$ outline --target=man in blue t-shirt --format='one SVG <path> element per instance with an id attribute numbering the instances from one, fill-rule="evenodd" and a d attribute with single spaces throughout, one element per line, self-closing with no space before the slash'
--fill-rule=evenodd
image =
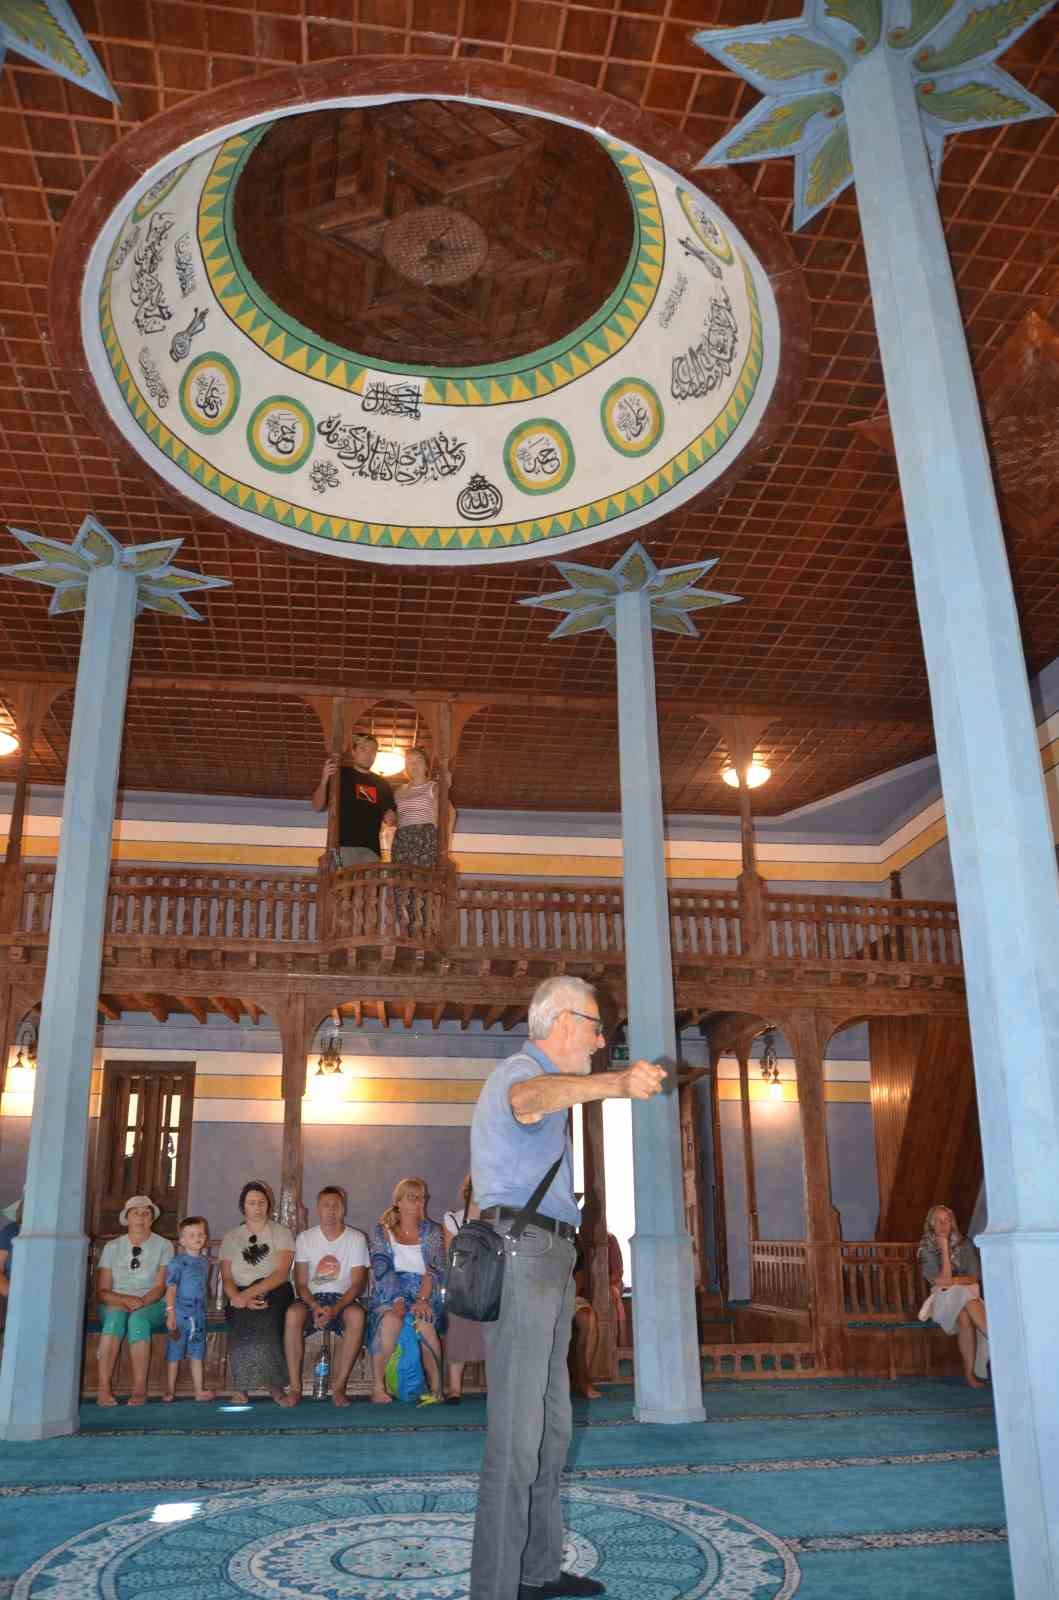
<path id="1" fill-rule="evenodd" d="M 600 1581 L 561 1571 L 564 1538 L 558 1487 L 572 1431 L 567 1358 L 574 1305 L 575 1236 L 580 1216 L 574 1198 L 568 1111 L 571 1106 L 608 1098 L 648 1099 L 663 1089 L 665 1069 L 640 1060 L 621 1072 L 590 1075 L 592 1054 L 604 1043 L 594 988 L 578 979 L 560 975 L 537 986 L 529 1007 L 527 1047 L 496 1067 L 482 1088 L 472 1123 L 472 1184 L 481 1215 L 505 1240 L 504 1283 L 499 1320 L 483 1324 L 489 1399 L 486 1444 L 479 1487 L 471 1570 L 470 1600 L 548 1600 L 561 1596 L 592 1596 L 605 1592 Z M 556 1160 L 559 1168 L 516 1244 L 505 1232 Z"/>

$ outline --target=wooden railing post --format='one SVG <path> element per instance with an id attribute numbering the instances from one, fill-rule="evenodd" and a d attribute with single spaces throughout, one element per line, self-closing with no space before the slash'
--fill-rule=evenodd
<path id="1" fill-rule="evenodd" d="M 843 1371 L 845 1351 L 839 1218 L 832 1204 L 824 1084 L 824 1052 L 832 1029 L 828 1019 L 815 1009 L 789 1013 L 783 1027 L 794 1054 L 803 1142 L 808 1280 L 814 1333 L 821 1367 L 829 1371 Z"/>

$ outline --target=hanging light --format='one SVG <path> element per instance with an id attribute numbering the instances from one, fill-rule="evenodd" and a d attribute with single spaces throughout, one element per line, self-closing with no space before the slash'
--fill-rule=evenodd
<path id="1" fill-rule="evenodd" d="M 759 787 L 771 777 L 771 769 L 759 762 L 753 761 L 747 770 L 745 776 L 746 786 L 751 789 Z M 724 782 L 732 788 L 739 788 L 739 776 L 735 767 L 729 766 L 722 769 L 721 777 Z"/>
<path id="2" fill-rule="evenodd" d="M 15 734 L 7 730 L 2 730 L 0 734 L 0 758 L 6 757 L 18 751 L 21 743 Z"/>
<path id="3" fill-rule="evenodd" d="M 776 1100 L 782 1100 L 784 1092 L 779 1071 L 774 1036 L 770 1029 L 764 1036 L 760 1067 L 763 1082 L 767 1085 L 770 1096 Z"/>
<path id="4" fill-rule="evenodd" d="M 389 778 L 401 772 L 405 765 L 405 751 L 394 744 L 387 749 L 380 749 L 377 754 L 372 766 L 371 770 L 381 776 Z"/>
<path id="5" fill-rule="evenodd" d="M 323 1041 L 314 1076 L 318 1079 L 331 1077 L 342 1072 L 342 1037 L 341 1030 L 337 1028 Z"/>

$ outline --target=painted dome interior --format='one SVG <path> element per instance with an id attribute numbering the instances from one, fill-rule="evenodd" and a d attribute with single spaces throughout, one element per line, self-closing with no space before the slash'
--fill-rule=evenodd
<path id="1" fill-rule="evenodd" d="M 509 359 L 553 343 L 585 321 L 616 287 L 634 243 L 634 214 L 620 172 L 595 138 L 580 129 L 496 107 L 425 99 L 305 113 L 279 121 L 258 144 L 241 174 L 235 196 L 235 231 L 249 272 L 280 308 L 334 344 L 388 361 L 431 366 L 470 366 Z"/>

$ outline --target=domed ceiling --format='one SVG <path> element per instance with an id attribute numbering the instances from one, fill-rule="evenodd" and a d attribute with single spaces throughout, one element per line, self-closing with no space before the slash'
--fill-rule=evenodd
<path id="1" fill-rule="evenodd" d="M 228 521 L 288 544 L 366 560 L 463 564 L 553 553 L 625 532 L 702 491 L 745 448 L 764 412 L 779 368 L 779 321 L 768 275 L 715 201 L 625 143 L 543 116 L 460 100 L 398 98 L 276 115 L 214 134 L 161 160 L 109 215 L 91 253 L 82 300 L 83 335 L 90 365 L 107 410 L 132 446 L 170 484 Z"/>

